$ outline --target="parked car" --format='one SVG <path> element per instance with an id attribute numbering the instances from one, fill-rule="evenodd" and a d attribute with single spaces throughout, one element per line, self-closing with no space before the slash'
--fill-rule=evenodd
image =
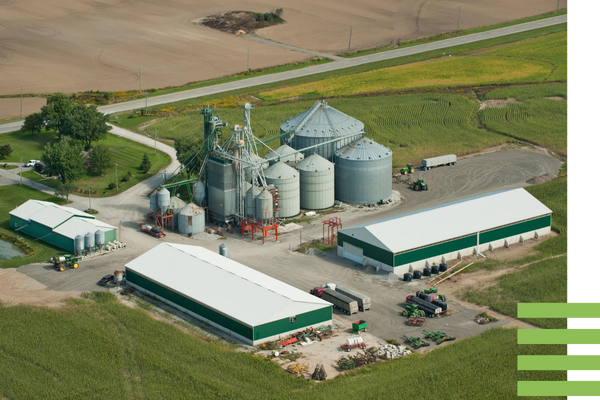
<path id="1" fill-rule="evenodd" d="M 24 166 L 27 167 L 32 167 L 37 163 L 41 161 L 38 160 L 28 160 L 30 161 L 26 162 Z"/>
<path id="2" fill-rule="evenodd" d="M 114 281 L 114 276 L 112 275 L 107 275 L 100 279 L 101 280 L 97 283 L 100 284 L 98 285 L 105 286 Z"/>

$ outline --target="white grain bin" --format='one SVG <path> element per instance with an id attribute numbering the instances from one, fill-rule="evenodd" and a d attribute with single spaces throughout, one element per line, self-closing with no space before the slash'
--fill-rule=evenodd
<path id="1" fill-rule="evenodd" d="M 293 167 L 298 162 L 304 159 L 304 154 L 294 149 L 289 146 L 284 144 L 279 147 L 266 155 L 264 158 L 273 164 L 279 161 L 281 161 Z"/>
<path id="2" fill-rule="evenodd" d="M 84 243 L 84 236 L 80 235 L 77 235 L 75 238 L 75 250 L 76 254 L 80 255 L 84 253 L 85 246 Z"/>
<path id="3" fill-rule="evenodd" d="M 300 208 L 310 210 L 318 210 L 328 208 L 333 206 L 335 201 L 335 166 L 324 158 L 317 154 L 313 154 L 296 164 L 296 168 L 300 174 Z"/>
<path id="4" fill-rule="evenodd" d="M 245 197 L 245 218 L 256 218 L 258 214 L 256 204 L 256 199 L 261 192 L 261 189 L 255 186 L 251 186 L 246 192 Z"/>
<path id="5" fill-rule="evenodd" d="M 200 206 L 203 206 L 206 198 L 206 185 L 199 178 L 194 185 L 193 188 L 193 198 L 195 203 Z"/>
<path id="6" fill-rule="evenodd" d="M 299 172 L 295 169 L 280 161 L 267 168 L 264 173 L 267 183 L 273 185 L 278 189 L 279 203 L 279 212 L 277 217 L 282 218 L 294 217 L 300 213 L 300 187 Z"/>
<path id="7" fill-rule="evenodd" d="M 101 230 L 97 230 L 94 235 L 95 239 L 95 246 L 99 248 L 101 248 L 105 243 L 105 232 Z"/>
<path id="8" fill-rule="evenodd" d="M 89 232 L 84 236 L 84 244 L 87 251 L 91 251 L 95 246 L 95 237 L 93 233 Z"/>
<path id="9" fill-rule="evenodd" d="M 267 189 L 263 189 L 261 193 L 256 197 L 256 209 L 258 213 L 256 218 L 263 221 L 273 218 L 273 197 L 271 193 Z"/>
<path id="10" fill-rule="evenodd" d="M 183 234 L 195 234 L 200 232 L 204 232 L 205 228 L 205 216 L 204 209 L 192 203 L 191 203 L 179 211 L 178 218 L 178 231 Z"/>
<path id="11" fill-rule="evenodd" d="M 170 206 L 170 195 L 169 191 L 165 188 L 163 188 L 158 192 L 157 201 L 158 207 L 160 212 L 164 213 L 168 213 L 167 212 Z"/>

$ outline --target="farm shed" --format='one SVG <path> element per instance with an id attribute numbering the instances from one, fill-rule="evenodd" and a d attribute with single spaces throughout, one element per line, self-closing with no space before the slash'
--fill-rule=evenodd
<path id="1" fill-rule="evenodd" d="M 545 235 L 550 233 L 552 211 L 525 190 L 517 189 L 490 193 L 409 213 L 372 223 L 343 229 L 338 232 L 338 255 L 365 265 L 371 265 L 397 274 L 401 274 L 439 263 Z"/>
<path id="2" fill-rule="evenodd" d="M 332 304 L 225 257 L 199 246 L 162 243 L 125 265 L 127 284 L 221 330 L 246 344 L 254 345 L 280 338 L 290 333 L 312 326 L 318 326 L 332 323 Z"/>
<path id="3" fill-rule="evenodd" d="M 70 207 L 59 206 L 51 202 L 29 200 L 10 212 L 10 225 L 15 231 L 24 233 L 75 254 L 75 236 L 84 236 L 88 233 L 94 234 L 99 230 L 104 232 L 106 241 L 116 240 L 116 228 L 103 222 L 96 220 L 94 216 Z"/>

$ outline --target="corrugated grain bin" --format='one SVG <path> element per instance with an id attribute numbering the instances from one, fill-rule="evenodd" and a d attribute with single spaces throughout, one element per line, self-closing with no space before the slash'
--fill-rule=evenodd
<path id="1" fill-rule="evenodd" d="M 258 214 L 256 203 L 256 199 L 261 192 L 261 189 L 255 186 L 251 186 L 246 192 L 245 197 L 245 214 L 246 218 L 257 218 Z"/>
<path id="2" fill-rule="evenodd" d="M 191 203 L 179 211 L 178 218 L 178 231 L 183 234 L 195 234 L 200 232 L 204 232 L 205 228 L 205 215 L 204 210 L 200 207 L 192 203 Z"/>
<path id="3" fill-rule="evenodd" d="M 105 242 L 105 232 L 101 230 L 99 230 L 94 233 L 95 238 L 95 246 L 100 247 L 104 246 Z"/>
<path id="4" fill-rule="evenodd" d="M 369 138 L 361 138 L 336 151 L 335 182 L 335 197 L 342 202 L 353 204 L 375 204 L 382 200 L 386 201 L 392 198 L 392 151 Z"/>
<path id="5" fill-rule="evenodd" d="M 199 178 L 194 185 L 193 191 L 193 198 L 196 204 L 200 206 L 203 206 L 206 198 L 206 185 Z"/>
<path id="6" fill-rule="evenodd" d="M 293 167 L 296 163 L 301 161 L 306 157 L 301 153 L 287 145 L 284 144 L 279 147 L 266 155 L 265 158 L 271 163 L 275 163 L 281 161 Z"/>
<path id="7" fill-rule="evenodd" d="M 335 183 L 334 172 L 335 168 L 333 164 L 317 154 L 313 154 L 296 164 L 296 168 L 300 174 L 300 208 L 310 210 L 318 210 L 328 208 L 333 206 L 335 199 Z"/>
<path id="8" fill-rule="evenodd" d="M 75 251 L 77 254 L 81 254 L 83 253 L 85 248 L 84 241 L 84 236 L 80 235 L 77 235 L 75 238 Z"/>
<path id="9" fill-rule="evenodd" d="M 256 209 L 259 214 L 255 217 L 261 221 L 265 221 L 269 219 L 273 218 L 273 197 L 271 193 L 267 189 L 263 189 L 263 190 L 256 198 Z"/>
<path id="10" fill-rule="evenodd" d="M 286 218 L 295 216 L 300 213 L 300 187 L 299 172 L 295 169 L 280 161 L 265 170 L 264 173 L 267 183 L 273 185 L 278 189 L 279 201 L 279 212 L 277 217 Z"/>

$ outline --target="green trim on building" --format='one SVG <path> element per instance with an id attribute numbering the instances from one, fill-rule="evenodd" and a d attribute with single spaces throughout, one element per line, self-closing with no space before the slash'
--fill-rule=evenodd
<path id="1" fill-rule="evenodd" d="M 542 217 L 494 229 L 479 233 L 479 243 L 483 244 L 529 232 L 539 229 L 551 226 L 551 215 L 547 215 Z"/>
<path id="2" fill-rule="evenodd" d="M 381 262 L 388 265 L 393 265 L 394 257 L 393 253 L 391 252 L 350 236 L 339 231 L 338 236 L 338 246 L 343 246 L 343 243 L 346 242 L 350 244 L 363 249 L 363 256 L 365 256 Z"/>
<path id="3" fill-rule="evenodd" d="M 117 240 L 117 231 L 115 228 L 114 230 L 106 231 L 105 234 L 105 241 L 107 244 L 110 240 L 111 241 Z"/>
<path id="4" fill-rule="evenodd" d="M 251 341 L 253 340 L 253 328 L 243 324 L 227 316 L 205 306 L 200 303 L 178 293 L 156 282 L 137 273 L 130 269 L 126 269 L 126 277 L 127 281 L 143 288 L 150 292 L 184 308 L 221 326 L 234 332 Z"/>
<path id="5" fill-rule="evenodd" d="M 291 323 L 289 317 L 257 326 L 254 329 L 254 339 L 255 341 L 259 340 L 304 327 L 309 326 L 316 325 L 332 319 L 332 306 L 326 306 L 323 308 L 297 315 L 295 321 Z"/>
<path id="6" fill-rule="evenodd" d="M 475 234 L 457 239 L 448 241 L 406 252 L 397 254 L 394 257 L 394 266 L 398 266 L 425 259 L 456 251 L 470 247 L 475 247 L 477 244 L 477 235 Z"/>

